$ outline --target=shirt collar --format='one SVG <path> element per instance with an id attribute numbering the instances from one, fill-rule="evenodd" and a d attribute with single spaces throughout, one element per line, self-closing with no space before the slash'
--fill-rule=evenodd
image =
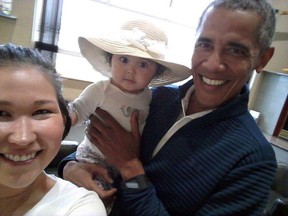
<path id="1" fill-rule="evenodd" d="M 184 117 L 187 117 L 191 119 L 191 120 L 194 119 L 201 117 L 213 111 L 215 109 L 207 110 L 203 111 L 189 115 L 186 115 L 186 112 L 185 112 L 188 106 L 190 97 L 191 95 L 194 91 L 195 89 L 193 84 L 188 90 L 185 95 L 184 98 L 182 98 L 181 102 L 182 108 L 181 112 L 178 118 L 178 120 Z"/>

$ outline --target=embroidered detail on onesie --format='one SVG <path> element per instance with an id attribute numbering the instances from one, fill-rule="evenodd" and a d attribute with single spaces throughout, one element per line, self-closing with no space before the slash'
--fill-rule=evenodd
<path id="1" fill-rule="evenodd" d="M 130 117 L 134 111 L 140 111 L 130 106 L 122 105 L 121 110 L 124 116 L 126 117 Z"/>

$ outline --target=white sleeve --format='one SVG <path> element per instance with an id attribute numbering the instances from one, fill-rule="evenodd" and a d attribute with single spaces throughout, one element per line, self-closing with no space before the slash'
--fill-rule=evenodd
<path id="1" fill-rule="evenodd" d="M 91 84 L 85 88 L 78 98 L 77 98 L 73 101 L 73 105 L 75 109 L 78 116 L 78 120 L 77 125 L 82 124 L 88 119 L 90 115 L 94 113 L 97 107 L 102 104 L 102 103 L 104 99 L 104 93 L 110 81 L 108 80 L 101 80 L 101 81 Z"/>
<path id="2" fill-rule="evenodd" d="M 95 191 L 89 191 L 82 187 L 78 187 L 72 183 L 54 176 L 48 175 L 52 178 L 56 180 L 56 183 L 38 203 L 26 213 L 25 212 L 24 216 L 37 216 L 41 215 L 65 216 L 107 216 L 105 207 L 103 203 Z"/>
<path id="3" fill-rule="evenodd" d="M 103 203 L 102 202 L 97 195 L 93 193 L 90 193 L 84 197 L 80 198 L 82 199 L 73 204 L 73 207 L 67 213 L 67 215 L 72 216 L 84 216 L 82 215 L 89 216 L 107 216 L 107 213 Z"/>

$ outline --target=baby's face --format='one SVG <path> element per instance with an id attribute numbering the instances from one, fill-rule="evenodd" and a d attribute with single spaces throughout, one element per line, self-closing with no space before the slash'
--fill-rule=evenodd
<path id="1" fill-rule="evenodd" d="M 112 83 L 123 91 L 136 94 L 142 91 L 145 87 L 149 85 L 150 81 L 154 78 L 157 70 L 157 63 L 151 60 L 132 56 L 124 55 L 112 55 L 111 65 Z"/>

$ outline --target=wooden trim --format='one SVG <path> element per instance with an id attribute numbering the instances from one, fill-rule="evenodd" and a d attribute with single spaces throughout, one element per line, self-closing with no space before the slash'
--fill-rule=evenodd
<path id="1" fill-rule="evenodd" d="M 1 17 L 8 19 L 15 20 L 18 18 L 16 17 L 11 15 L 7 15 L 2 13 L 0 13 L 0 17 Z"/>
<path id="2" fill-rule="evenodd" d="M 278 137 L 280 132 L 283 127 L 285 123 L 288 119 L 287 120 L 288 114 L 288 96 L 287 94 L 285 102 L 283 106 L 277 122 L 276 126 L 274 130 L 273 135 L 274 136 Z"/>

